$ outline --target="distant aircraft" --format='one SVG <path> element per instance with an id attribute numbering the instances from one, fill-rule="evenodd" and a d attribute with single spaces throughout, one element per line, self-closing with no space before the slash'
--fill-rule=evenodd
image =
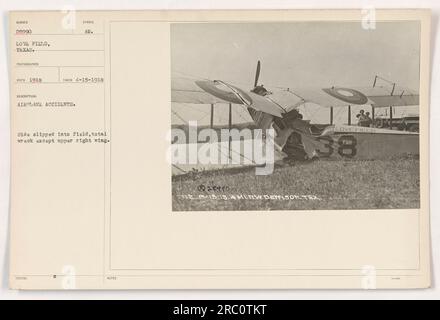
<path id="1" fill-rule="evenodd" d="M 392 122 L 392 107 L 419 105 L 419 94 L 407 88 L 402 87 L 390 82 L 390 86 L 379 86 L 376 80 L 390 81 L 376 76 L 371 87 L 344 87 L 334 86 L 326 88 L 288 88 L 269 91 L 262 85 L 258 84 L 262 62 L 258 61 L 256 71 L 254 84 L 252 90 L 245 90 L 221 80 L 200 80 L 172 77 L 172 102 L 211 105 L 211 126 L 216 103 L 229 103 L 229 129 L 232 125 L 231 114 L 231 108 L 233 104 L 247 108 L 256 126 L 262 129 L 274 128 L 276 133 L 275 144 L 288 158 L 299 159 L 306 159 L 314 157 L 325 158 L 329 157 L 367 159 L 384 158 L 401 154 L 419 154 L 419 136 L 417 132 L 400 131 L 380 128 L 361 127 L 351 125 L 351 106 L 371 105 L 373 121 L 375 108 L 390 108 L 390 122 Z M 298 108 L 308 102 L 314 103 L 329 109 L 329 125 L 324 127 L 311 124 L 308 120 L 303 120 Z M 333 108 L 342 106 L 348 107 L 347 125 L 333 125 Z"/>

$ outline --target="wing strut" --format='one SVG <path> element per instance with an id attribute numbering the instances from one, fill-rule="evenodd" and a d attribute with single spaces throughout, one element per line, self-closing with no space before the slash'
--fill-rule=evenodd
<path id="1" fill-rule="evenodd" d="M 229 144 L 228 142 L 229 157 L 231 160 L 231 142 L 232 138 L 230 132 L 231 132 L 232 124 L 232 105 L 233 104 L 229 103 L 229 119 L 228 123 L 229 131 Z"/>
<path id="2" fill-rule="evenodd" d="M 389 129 L 392 130 L 393 122 L 393 109 L 391 105 L 389 108 L 390 112 L 389 123 Z"/>
<path id="3" fill-rule="evenodd" d="M 351 105 L 348 105 L 348 125 L 351 125 Z"/>
<path id="4" fill-rule="evenodd" d="M 210 127 L 212 130 L 214 123 L 214 104 L 211 104 L 210 117 Z"/>
<path id="5" fill-rule="evenodd" d="M 330 107 L 330 123 L 332 126 L 334 119 L 333 121 L 334 116 L 333 111 L 333 107 Z"/>

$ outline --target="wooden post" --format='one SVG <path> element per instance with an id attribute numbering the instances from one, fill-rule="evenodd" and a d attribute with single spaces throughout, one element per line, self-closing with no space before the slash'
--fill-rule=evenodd
<path id="1" fill-rule="evenodd" d="M 348 125 L 351 125 L 351 105 L 348 105 Z"/>
<path id="2" fill-rule="evenodd" d="M 210 127 L 212 130 L 214 123 L 214 104 L 211 104 L 210 122 Z"/>
<path id="3" fill-rule="evenodd" d="M 374 123 L 375 117 L 375 108 L 372 104 L 372 119 Z"/>
<path id="4" fill-rule="evenodd" d="M 333 122 L 333 107 L 330 107 L 330 123 L 332 126 Z"/>

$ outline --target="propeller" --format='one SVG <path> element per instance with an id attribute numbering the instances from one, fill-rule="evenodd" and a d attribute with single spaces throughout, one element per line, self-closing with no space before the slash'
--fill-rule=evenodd
<path id="1" fill-rule="evenodd" d="M 260 61 L 258 59 L 257 65 L 255 77 L 254 87 L 255 87 L 259 84 L 258 83 L 260 73 L 261 65 Z"/>

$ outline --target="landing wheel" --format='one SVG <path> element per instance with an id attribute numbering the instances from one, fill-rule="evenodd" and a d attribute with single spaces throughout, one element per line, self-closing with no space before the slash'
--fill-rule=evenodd
<path id="1" fill-rule="evenodd" d="M 289 137 L 282 151 L 288 155 L 288 160 L 294 160 L 303 161 L 307 160 L 307 155 L 305 151 L 304 146 L 302 142 L 301 136 L 299 133 L 293 132 Z"/>

